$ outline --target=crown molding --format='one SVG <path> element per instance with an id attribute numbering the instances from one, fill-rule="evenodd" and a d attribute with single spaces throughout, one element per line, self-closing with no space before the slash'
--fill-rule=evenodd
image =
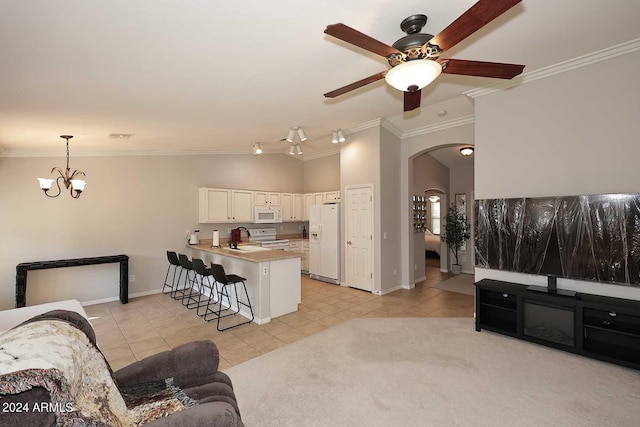
<path id="1" fill-rule="evenodd" d="M 485 88 L 474 89 L 462 93 L 471 98 L 477 98 L 483 96 L 502 90 L 525 84 L 576 69 L 591 65 L 600 62 L 608 60 L 640 50 L 640 39 L 637 39 L 626 42 L 572 59 L 527 73 L 521 75 L 511 80 L 502 81 Z"/>
<path id="2" fill-rule="evenodd" d="M 474 115 L 469 115 L 459 118 L 450 120 L 442 122 L 435 124 L 413 129 L 402 133 L 401 137 L 404 139 L 421 135 L 440 131 L 466 125 L 473 124 L 475 120 Z"/>

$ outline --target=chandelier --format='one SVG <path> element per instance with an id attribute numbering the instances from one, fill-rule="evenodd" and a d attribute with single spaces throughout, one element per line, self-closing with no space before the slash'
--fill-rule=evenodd
<path id="1" fill-rule="evenodd" d="M 40 187 L 44 192 L 47 197 L 58 197 L 61 193 L 60 179 L 61 179 L 65 187 L 70 190 L 70 193 L 73 198 L 79 198 L 86 184 L 85 180 L 78 179 L 74 179 L 81 176 L 84 177 L 85 173 L 81 171 L 75 170 L 70 174 L 69 161 L 69 139 L 74 137 L 71 135 L 61 135 L 60 137 L 66 140 L 66 169 L 64 173 L 60 168 L 56 167 L 52 168 L 51 173 L 57 171 L 59 175 L 56 179 L 42 178 L 38 178 Z M 58 188 L 58 193 L 53 195 L 49 194 L 49 191 L 54 181 L 55 181 Z"/>

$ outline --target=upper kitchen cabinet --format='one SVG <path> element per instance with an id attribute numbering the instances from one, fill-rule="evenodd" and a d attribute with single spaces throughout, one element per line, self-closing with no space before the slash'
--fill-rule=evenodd
<path id="1" fill-rule="evenodd" d="M 282 204 L 281 199 L 281 193 L 260 191 L 254 191 L 254 205 L 259 206 L 266 205 L 264 206 L 273 205 L 278 205 L 278 206 Z"/>
<path id="2" fill-rule="evenodd" d="M 324 204 L 324 197 L 323 193 L 319 192 L 317 193 L 308 193 L 303 195 L 304 213 L 304 220 L 307 221 L 309 220 L 309 208 L 311 205 Z"/>
<path id="3" fill-rule="evenodd" d="M 251 222 L 253 215 L 253 202 L 254 196 L 252 191 L 242 190 L 207 188 L 204 187 L 199 189 L 199 223 L 206 223 L 237 222 Z"/>
<path id="4" fill-rule="evenodd" d="M 281 205 L 282 209 L 282 221 L 303 221 L 303 194 L 286 193 L 282 193 Z"/>
<path id="5" fill-rule="evenodd" d="M 253 220 L 254 192 L 247 190 L 231 190 L 232 204 L 231 206 L 232 210 L 231 214 L 233 222 L 250 222 Z"/>

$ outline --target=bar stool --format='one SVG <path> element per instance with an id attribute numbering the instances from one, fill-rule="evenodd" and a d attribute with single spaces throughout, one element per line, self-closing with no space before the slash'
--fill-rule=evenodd
<path id="1" fill-rule="evenodd" d="M 176 275 L 178 268 L 181 268 L 179 260 L 176 252 L 171 251 L 167 251 L 167 257 L 169 264 L 166 275 L 162 292 L 163 294 L 167 294 L 172 293 L 176 284 Z M 168 282 L 168 278 L 172 267 L 173 267 L 173 275 L 171 283 Z M 167 287 L 169 289 L 166 291 Z"/>
<path id="2" fill-rule="evenodd" d="M 251 323 L 254 319 L 254 315 L 247 290 L 245 278 L 234 274 L 227 275 L 222 265 L 213 263 L 211 265 L 211 271 L 215 280 L 220 286 L 218 293 L 218 310 L 212 310 L 207 306 L 203 319 L 208 322 L 214 320 L 218 321 L 216 327 L 218 331 L 222 331 L 246 324 Z M 251 315 L 251 319 L 247 321 L 220 329 L 220 319 L 239 314 L 241 305 L 249 308 Z M 244 289 L 244 293 L 246 297 L 246 303 L 240 300 L 237 288 L 237 283 L 242 283 Z M 233 310 L 231 297 L 228 291 L 230 287 L 233 289 L 237 306 L 237 310 Z M 226 298 L 229 308 L 223 309 L 223 298 Z M 207 318 L 207 314 L 213 314 L 213 318 Z M 230 312 L 224 315 L 221 313 L 228 311 Z"/>
<path id="3" fill-rule="evenodd" d="M 179 254 L 178 257 L 181 268 L 180 273 L 178 278 L 178 282 L 171 296 L 176 300 L 183 300 L 189 296 L 186 291 L 192 292 L 193 285 L 195 278 L 195 274 L 193 271 L 193 267 L 187 256 L 183 254 Z M 180 289 L 178 288 L 180 284 L 180 280 L 183 272 L 185 273 L 184 286 Z"/>
<path id="4" fill-rule="evenodd" d="M 208 269 L 202 260 L 197 258 L 193 258 L 192 263 L 195 274 L 199 276 L 200 282 L 197 293 L 190 293 L 186 306 L 190 309 L 196 308 L 196 314 L 201 317 L 206 314 L 206 309 L 201 315 L 200 310 L 203 307 L 208 307 L 211 299 L 215 297 L 217 292 L 214 288 L 215 280 L 213 283 L 210 279 L 212 276 L 212 271 Z M 208 290 L 208 296 L 203 294 L 203 290 Z"/>

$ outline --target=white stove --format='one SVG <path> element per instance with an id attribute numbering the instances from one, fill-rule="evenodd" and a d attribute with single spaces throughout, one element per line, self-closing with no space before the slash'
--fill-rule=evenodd
<path id="1" fill-rule="evenodd" d="M 260 243 L 262 247 L 273 249 L 287 249 L 289 245 L 289 239 L 277 239 L 277 232 L 276 228 L 260 228 L 256 229 L 249 229 L 250 234 L 249 241 L 254 242 Z"/>

